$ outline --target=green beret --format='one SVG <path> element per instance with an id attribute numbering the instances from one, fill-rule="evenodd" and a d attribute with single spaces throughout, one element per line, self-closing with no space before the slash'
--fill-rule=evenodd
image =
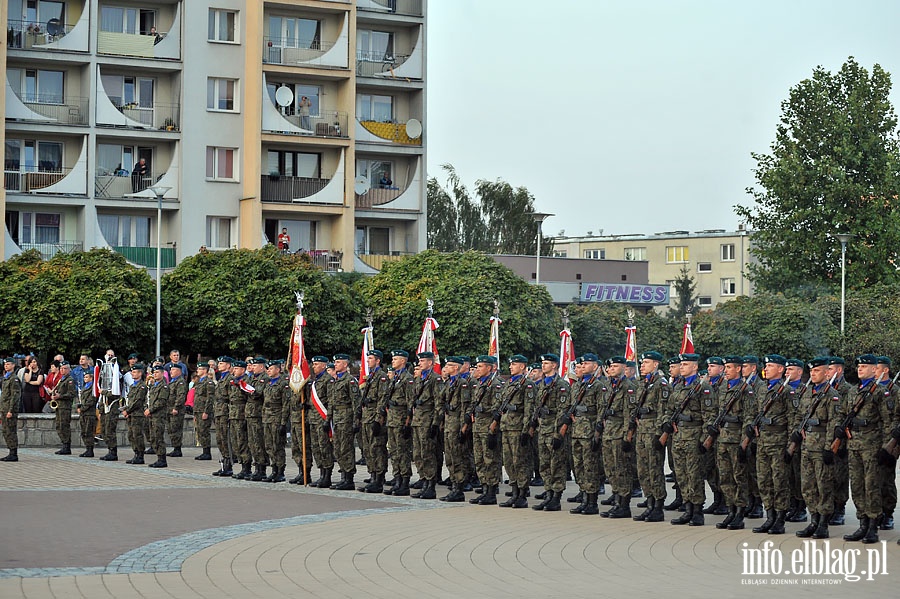
<path id="1" fill-rule="evenodd" d="M 317 355 L 312 357 L 310 361 L 314 363 L 327 363 L 328 361 L 327 357 L 321 355 Z"/>
<path id="2" fill-rule="evenodd" d="M 653 361 L 662 362 L 664 357 L 658 352 L 654 351 L 648 351 L 641 354 L 641 360 L 649 360 Z"/>
<path id="3" fill-rule="evenodd" d="M 547 353 L 540 356 L 541 361 L 546 361 L 553 362 L 558 364 L 560 360 L 559 356 L 555 354 L 551 353 Z"/>
<path id="4" fill-rule="evenodd" d="M 281 368 L 282 366 L 285 362 L 286 361 L 282 359 L 278 359 L 276 360 L 270 360 L 266 362 L 266 368 L 274 366 Z"/>
<path id="5" fill-rule="evenodd" d="M 542 367 L 541 363 L 532 363 L 529 368 L 532 370 L 540 370 Z"/>
<path id="6" fill-rule="evenodd" d="M 636 363 L 634 361 L 628 360 L 625 363 L 626 367 L 634 368 L 636 367 Z"/>
<path id="7" fill-rule="evenodd" d="M 234 359 L 226 355 L 224 355 L 217 358 L 217 362 L 220 362 L 233 363 Z"/>
<path id="8" fill-rule="evenodd" d="M 257 356 L 259 357 L 254 357 L 248 360 L 246 364 L 265 364 L 266 362 L 265 358 L 261 357 Z"/>
<path id="9" fill-rule="evenodd" d="M 425 352 L 420 352 L 417 354 L 417 358 L 422 359 L 429 359 L 434 360 L 435 356 L 433 352 L 429 351 L 423 351 Z"/>
<path id="10" fill-rule="evenodd" d="M 857 364 L 873 365 L 877 364 L 877 357 L 872 354 L 864 354 L 857 357 Z"/>
<path id="11" fill-rule="evenodd" d="M 753 364 L 757 365 L 759 364 L 759 360 L 757 356 L 753 355 L 747 355 L 743 357 L 743 364 Z"/>
<path id="12" fill-rule="evenodd" d="M 235 367 L 246 368 L 247 364 L 247 362 L 242 360 L 233 360 L 232 364 L 234 368 Z"/>
<path id="13" fill-rule="evenodd" d="M 334 362 L 327 362 L 326 365 L 326 369 L 331 369 L 335 368 L 335 366 Z"/>
<path id="14" fill-rule="evenodd" d="M 729 355 L 724 357 L 724 364 L 736 364 L 741 365 L 744 363 L 744 359 L 742 356 L 734 355 Z"/>
<path id="15" fill-rule="evenodd" d="M 707 364 L 710 365 L 715 365 L 724 366 L 725 363 L 722 357 L 716 356 L 712 356 L 707 358 Z"/>
<path id="16" fill-rule="evenodd" d="M 14 364 L 16 363 L 16 359 L 11 357 L 7 357 L 3 359 L 4 364 L 5 363 L 10 363 Z"/>
<path id="17" fill-rule="evenodd" d="M 200 362 L 197 366 L 197 369 L 203 369 L 208 370 L 209 368 L 209 364 L 204 362 Z"/>
<path id="18" fill-rule="evenodd" d="M 344 353 L 338 353 L 333 356 L 333 361 L 344 360 L 349 362 L 351 358 L 348 354 Z"/>
<path id="19" fill-rule="evenodd" d="M 830 357 L 816 357 L 808 362 L 808 367 L 811 369 L 822 366 L 827 366 L 830 361 Z"/>
<path id="20" fill-rule="evenodd" d="M 599 362 L 599 357 L 597 354 L 590 352 L 583 354 L 582 358 L 584 362 Z"/>
<path id="21" fill-rule="evenodd" d="M 583 356 L 578 356 L 574 361 L 575 364 L 583 364 L 584 362 L 585 361 Z"/>
<path id="22" fill-rule="evenodd" d="M 83 377 L 88 377 L 93 378 L 93 371 L 89 369 L 87 370 L 85 370 L 83 374 Z"/>
<path id="23" fill-rule="evenodd" d="M 132 353 L 128 355 L 127 359 L 139 359 L 139 355 L 136 353 Z"/>
<path id="24" fill-rule="evenodd" d="M 408 358 L 410 354 L 406 351 L 401 349 L 396 349 L 391 351 L 391 356 L 394 357 L 399 357 Z"/>
<path id="25" fill-rule="evenodd" d="M 844 366 L 846 363 L 843 357 L 832 357 L 830 358 L 829 359 L 829 364 L 832 365 L 839 365 Z"/>
<path id="26" fill-rule="evenodd" d="M 608 366 L 615 364 L 626 364 L 626 359 L 622 356 L 614 356 L 607 359 L 605 363 Z"/>
<path id="27" fill-rule="evenodd" d="M 383 359 L 383 352 L 380 352 L 382 351 L 376 349 L 372 349 L 367 352 L 367 356 L 373 356 L 381 360 Z"/>
<path id="28" fill-rule="evenodd" d="M 879 355 L 881 356 L 876 356 L 876 364 L 891 366 L 892 363 L 890 358 L 889 357 L 884 355 Z"/>
<path id="29" fill-rule="evenodd" d="M 796 358 L 792 358 L 787 360 L 786 361 L 786 366 L 791 366 L 803 368 L 805 366 L 804 361 Z"/>
<path id="30" fill-rule="evenodd" d="M 163 371 L 163 367 L 162 366 L 157 364 L 157 365 L 152 366 L 151 369 L 152 372 Z"/>
<path id="31" fill-rule="evenodd" d="M 461 365 L 463 364 L 463 360 L 462 357 L 458 356 L 451 356 L 446 359 L 446 363 L 453 363 Z"/>
<path id="32" fill-rule="evenodd" d="M 485 363 L 493 365 L 497 365 L 497 360 L 494 356 L 486 355 L 478 355 L 475 361 L 477 363 Z"/>
<path id="33" fill-rule="evenodd" d="M 680 365 L 681 361 L 680 355 L 676 355 L 668 359 L 667 363 L 671 366 L 672 365 L 676 365 L 676 364 Z"/>
<path id="34" fill-rule="evenodd" d="M 528 362 L 527 358 L 521 354 L 515 354 L 509 357 L 509 363 L 518 363 L 527 364 Z"/>
<path id="35" fill-rule="evenodd" d="M 787 362 L 786 358 L 778 354 L 767 354 L 763 359 L 765 364 L 774 363 L 783 366 L 785 366 Z"/>
<path id="36" fill-rule="evenodd" d="M 465 363 L 470 363 L 471 361 L 471 360 L 469 356 L 457 356 L 464 361 L 462 362 Z"/>
<path id="37" fill-rule="evenodd" d="M 133 371 L 137 370 L 143 372 L 146 368 L 144 364 L 139 362 L 132 365 L 131 370 Z"/>
<path id="38" fill-rule="evenodd" d="M 700 355 L 695 353 L 683 353 L 679 355 L 682 362 L 700 362 Z"/>

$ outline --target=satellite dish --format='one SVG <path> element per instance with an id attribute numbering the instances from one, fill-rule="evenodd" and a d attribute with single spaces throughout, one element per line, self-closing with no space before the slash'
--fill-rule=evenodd
<path id="1" fill-rule="evenodd" d="M 52 18 L 47 23 L 47 31 L 49 35 L 56 36 L 63 32 L 62 31 L 63 28 L 60 19 L 56 18 Z"/>
<path id="2" fill-rule="evenodd" d="M 354 184 L 354 190 L 357 195 L 365 195 L 370 189 L 370 182 L 367 176 L 361 175 L 355 179 Z"/>
<path id="3" fill-rule="evenodd" d="M 421 137 L 423 130 L 422 123 L 418 120 L 413 118 L 406 121 L 406 132 L 407 136 L 411 139 L 415 139 Z"/>
<path id="4" fill-rule="evenodd" d="M 276 102 L 279 106 L 284 107 L 289 106 L 293 102 L 294 96 L 293 92 L 290 88 L 286 86 L 278 87 L 275 93 L 275 98 Z"/>

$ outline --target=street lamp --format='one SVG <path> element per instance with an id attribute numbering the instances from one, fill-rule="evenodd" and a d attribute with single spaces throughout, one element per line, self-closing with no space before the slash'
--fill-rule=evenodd
<path id="1" fill-rule="evenodd" d="M 845 270 L 846 248 L 848 241 L 854 236 L 853 234 L 834 234 L 833 236 L 838 239 L 841 244 L 841 325 L 840 327 L 842 337 L 845 329 Z"/>
<path id="2" fill-rule="evenodd" d="M 161 225 L 162 203 L 163 196 L 172 188 L 168 186 L 152 186 L 148 188 L 155 196 L 158 202 L 157 219 L 157 240 L 156 279 L 156 356 L 161 355 L 160 351 L 161 347 L 161 278 Z"/>
<path id="3" fill-rule="evenodd" d="M 543 221 L 550 217 L 554 216 L 554 214 L 546 213 L 540 213 L 536 212 L 531 214 L 537 225 L 538 233 L 537 237 L 536 258 L 536 284 L 540 284 L 540 254 L 542 242 L 542 225 Z"/>

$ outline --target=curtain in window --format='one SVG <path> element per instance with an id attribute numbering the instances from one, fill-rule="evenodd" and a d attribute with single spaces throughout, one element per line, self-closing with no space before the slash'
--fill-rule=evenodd
<path id="1" fill-rule="evenodd" d="M 119 224 L 119 217 L 115 215 L 109 215 L 99 214 L 98 219 L 101 232 L 107 243 L 112 246 L 118 246 L 119 244 L 118 230 Z"/>

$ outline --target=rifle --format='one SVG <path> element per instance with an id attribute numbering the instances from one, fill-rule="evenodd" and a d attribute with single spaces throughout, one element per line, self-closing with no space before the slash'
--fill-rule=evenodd
<path id="1" fill-rule="evenodd" d="M 626 435 L 625 442 L 630 446 L 633 440 L 637 427 L 638 421 L 640 418 L 640 411 L 644 404 L 651 388 L 658 381 L 658 372 L 651 376 L 651 378 L 644 390 L 634 411 L 629 419 L 628 429 Z"/>
<path id="2" fill-rule="evenodd" d="M 818 408 L 829 389 L 831 389 L 834 381 L 838 374 L 835 373 L 820 394 L 811 404 L 798 427 L 791 436 L 791 440 L 786 451 L 786 456 L 793 456 L 802 441 L 805 437 L 805 430 L 810 419 Z M 797 441 L 798 435 L 801 441 Z M 807 387 L 810 385 L 808 381 Z"/>
<path id="3" fill-rule="evenodd" d="M 852 422 L 861 410 L 865 402 L 873 393 L 875 389 L 882 379 L 883 374 L 871 382 L 867 388 L 860 393 L 856 402 L 847 416 L 835 430 L 835 439 L 833 440 L 831 448 L 833 453 L 837 454 L 844 439 L 852 439 Z M 836 434 L 839 430 L 843 432 L 843 436 Z"/>
<path id="4" fill-rule="evenodd" d="M 707 427 L 708 435 L 701 446 L 706 450 L 710 450 L 715 439 L 719 435 L 720 430 L 725 418 L 732 408 L 738 399 L 742 396 L 748 385 L 748 378 L 744 378 L 740 387 L 718 414 L 712 425 Z"/>
<path id="5" fill-rule="evenodd" d="M 689 403 L 699 392 L 702 386 L 705 381 L 705 377 L 700 377 L 697 381 L 691 388 L 683 401 L 673 413 L 667 424 L 671 427 L 673 434 L 677 429 L 677 422 L 679 417 L 687 407 Z M 665 430 L 659 438 L 659 443 L 661 447 L 665 447 L 668 441 L 670 434 L 668 430 Z"/>
<path id="6" fill-rule="evenodd" d="M 570 425 L 573 421 L 573 416 L 578 406 L 583 402 L 584 396 L 588 388 L 593 385 L 597 378 L 597 375 L 602 371 L 598 365 L 591 378 L 587 383 L 583 385 L 576 400 L 565 413 L 562 418 L 563 424 L 560 426 L 559 431 L 560 436 L 565 437 L 566 434 Z"/>
<path id="7" fill-rule="evenodd" d="M 541 400 L 538 406 L 536 406 L 531 418 L 529 422 L 529 426 L 526 434 L 531 437 L 534 437 L 535 432 L 540 423 L 539 418 L 540 411 L 544 408 L 549 397 L 552 386 L 548 385 L 542 396 Z"/>
<path id="8" fill-rule="evenodd" d="M 460 430 L 459 435 L 463 437 L 468 433 L 469 424 L 474 423 L 476 408 L 481 405 L 484 398 L 484 389 L 491 387 L 497 375 L 497 371 L 494 371 L 491 376 L 487 384 L 481 385 L 477 388 L 480 393 L 477 402 L 473 403 L 471 410 L 467 413 L 464 424 Z"/>
<path id="9" fill-rule="evenodd" d="M 771 408 L 775 401 L 787 384 L 787 379 L 786 377 L 781 380 L 780 385 L 776 388 L 771 389 L 767 392 L 766 399 L 762 408 L 750 425 L 748 425 L 747 430 L 753 431 L 753 439 L 758 435 L 758 428 L 762 420 Z M 751 435 L 746 435 L 741 443 L 741 451 L 746 452 L 752 439 Z"/>
<path id="10" fill-rule="evenodd" d="M 501 403 L 497 412 L 493 415 L 493 419 L 489 426 L 489 435 L 495 435 L 500 421 L 501 416 L 507 412 L 512 396 L 514 392 L 511 392 L 509 397 Z M 527 379 L 524 376 L 519 383 L 523 385 L 528 383 Z"/>

